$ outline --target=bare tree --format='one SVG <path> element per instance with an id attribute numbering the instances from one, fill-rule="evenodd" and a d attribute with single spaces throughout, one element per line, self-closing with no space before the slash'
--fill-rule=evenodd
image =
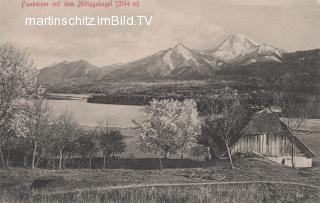
<path id="1" fill-rule="evenodd" d="M 81 136 L 77 139 L 77 145 L 78 151 L 81 156 L 89 158 L 89 167 L 91 170 L 92 166 L 92 158 L 94 157 L 98 150 L 98 146 L 96 138 L 96 134 L 94 130 L 93 130 L 85 132 L 83 130 L 81 134 Z"/>
<path id="2" fill-rule="evenodd" d="M 4 152 L 6 152 L 4 156 L 5 160 L 4 163 L 6 167 L 9 167 L 9 164 L 11 151 L 15 149 L 16 148 L 16 144 L 17 140 L 18 137 L 14 136 L 9 136 L 7 140 L 6 138 L 5 146 L 2 147 L 4 148 L 2 148 Z"/>
<path id="3" fill-rule="evenodd" d="M 295 149 L 294 144 L 295 136 L 301 128 L 305 125 L 307 120 L 316 108 L 316 100 L 314 96 L 310 96 L 303 99 L 303 100 L 297 96 L 289 93 L 285 91 L 274 91 L 274 96 L 276 103 L 281 109 L 283 119 L 282 120 L 286 125 L 292 136 L 291 139 L 291 155 L 292 167 L 295 168 Z"/>
<path id="4" fill-rule="evenodd" d="M 29 98 L 26 102 L 26 111 L 27 115 L 26 124 L 28 131 L 27 135 L 33 146 L 32 159 L 32 169 L 36 169 L 36 159 L 37 155 L 40 155 L 41 149 L 42 147 L 46 147 L 48 141 L 47 137 L 50 131 L 50 129 L 52 122 L 52 118 L 48 102 L 41 96 L 34 96 L 33 98 Z"/>
<path id="5" fill-rule="evenodd" d="M 52 146 L 52 152 L 58 156 L 59 162 L 59 170 L 62 170 L 62 163 L 64 155 L 66 155 L 67 150 L 70 145 L 70 143 L 72 143 L 76 140 L 79 133 L 79 128 L 78 124 L 74 119 L 71 113 L 69 112 L 65 112 L 58 116 L 58 117 L 52 125 L 51 132 L 50 131 L 51 136 Z"/>
<path id="6" fill-rule="evenodd" d="M 99 137 L 99 146 L 102 152 L 103 156 L 103 169 L 105 169 L 106 165 L 106 160 L 109 155 L 111 155 L 112 152 L 110 147 L 109 146 L 109 141 L 108 136 L 110 132 L 109 120 L 106 116 L 106 119 L 98 122 L 98 126 L 96 130 L 97 133 Z"/>
<path id="7" fill-rule="evenodd" d="M 103 169 L 105 169 L 106 165 L 106 158 L 112 154 L 113 159 L 115 155 L 115 154 L 124 152 L 124 151 L 126 147 L 125 137 L 117 130 L 112 130 L 110 129 L 108 123 L 109 125 L 108 119 L 105 120 L 98 123 L 97 134 L 99 137 L 99 143 L 103 156 Z"/>
<path id="8" fill-rule="evenodd" d="M 28 166 L 28 159 L 32 153 L 33 149 L 33 145 L 31 140 L 27 137 L 16 137 L 15 145 L 15 150 L 20 153 L 23 154 L 23 166 L 26 167 Z"/>
<path id="9" fill-rule="evenodd" d="M 109 136 L 109 141 L 111 149 L 112 158 L 116 158 L 115 157 L 116 154 L 120 154 L 124 152 L 126 147 L 125 136 L 118 130 L 111 130 Z"/>
<path id="10" fill-rule="evenodd" d="M 211 115 L 206 119 L 204 127 L 208 130 L 206 130 L 207 134 L 203 136 L 208 136 L 215 137 L 215 141 L 217 138 L 221 139 L 224 144 L 225 149 L 228 156 L 231 168 L 234 168 L 230 147 L 232 143 L 231 142 L 236 133 L 240 130 L 243 121 L 246 116 L 245 108 L 236 101 L 234 102 L 229 102 L 224 104 L 220 109 L 216 109 L 214 114 Z"/>
<path id="11" fill-rule="evenodd" d="M 36 90 L 35 85 L 36 80 L 32 71 L 31 72 L 32 64 L 29 60 L 25 52 L 19 50 L 15 48 L 9 44 L 2 44 L 0 47 L 0 156 L 2 163 L 3 167 L 6 168 L 6 166 L 2 152 L 2 148 L 11 136 L 25 136 L 24 132 L 26 131 L 24 124 L 25 119 L 24 110 L 22 102 L 25 99 Z"/>
<path id="12" fill-rule="evenodd" d="M 207 153 L 207 147 L 205 147 L 205 146 L 201 144 L 197 144 L 191 148 L 191 153 L 194 157 L 195 155 L 198 162 L 199 158 L 200 157 L 198 156 L 203 155 Z"/>

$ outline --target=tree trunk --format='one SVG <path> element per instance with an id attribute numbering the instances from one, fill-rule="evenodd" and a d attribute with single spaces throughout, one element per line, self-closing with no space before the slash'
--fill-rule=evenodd
<path id="1" fill-rule="evenodd" d="M 292 146 L 291 144 L 292 148 L 291 159 L 292 163 L 292 167 L 295 168 L 295 164 L 294 160 L 295 156 L 294 149 L 294 143 L 292 138 Z"/>
<path id="2" fill-rule="evenodd" d="M 59 164 L 59 170 L 62 170 L 62 166 L 63 152 L 63 147 L 60 151 Z"/>
<path id="3" fill-rule="evenodd" d="M 62 164 L 64 170 L 66 167 L 67 158 L 65 159 L 63 159 Z"/>
<path id="4" fill-rule="evenodd" d="M 80 167 L 80 158 L 78 158 L 77 160 L 78 170 Z"/>
<path id="5" fill-rule="evenodd" d="M 7 154 L 6 165 L 8 169 L 9 166 L 9 162 L 10 156 L 11 148 L 9 148 Z"/>
<path id="6" fill-rule="evenodd" d="M 24 160 L 23 158 L 24 162 L 23 160 L 23 166 L 26 167 L 27 167 L 27 160 L 28 154 L 24 154 Z"/>
<path id="7" fill-rule="evenodd" d="M 35 169 L 36 165 L 35 167 L 35 163 L 36 159 L 35 161 L 36 157 L 37 145 L 38 145 L 37 141 L 35 141 L 33 150 L 32 161 L 32 169 Z"/>
<path id="8" fill-rule="evenodd" d="M 66 164 L 68 160 L 69 156 L 69 152 L 67 152 L 63 159 L 63 160 L 62 164 L 64 169 L 66 168 Z"/>
<path id="9" fill-rule="evenodd" d="M 6 169 L 6 167 L 3 154 L 2 151 L 1 147 L 0 150 L 0 155 L 2 164 L 4 169 Z"/>
<path id="10" fill-rule="evenodd" d="M 92 166 L 92 157 L 90 155 L 89 160 L 89 167 L 91 170 Z"/>
<path id="11" fill-rule="evenodd" d="M 41 160 L 41 155 L 37 160 L 35 164 L 35 168 L 37 168 Z"/>
<path id="12" fill-rule="evenodd" d="M 168 152 L 170 151 L 165 151 L 165 157 L 163 158 L 167 158 L 165 159 L 169 158 L 170 153 Z"/>
<path id="13" fill-rule="evenodd" d="M 181 157 L 179 158 L 183 159 L 184 157 L 184 150 L 182 149 L 181 153 Z"/>
<path id="14" fill-rule="evenodd" d="M 160 172 L 163 168 L 162 161 L 162 158 L 159 158 L 160 168 Z"/>
<path id="15" fill-rule="evenodd" d="M 207 160 L 210 161 L 212 160 L 211 152 L 210 147 L 207 147 Z"/>
<path id="16" fill-rule="evenodd" d="M 231 170 L 232 169 L 234 169 L 235 168 L 233 164 L 233 161 L 231 156 L 230 149 L 227 143 L 226 145 L 227 151 L 230 163 Z"/>
<path id="17" fill-rule="evenodd" d="M 199 159 L 199 155 L 200 151 L 199 153 L 200 149 L 198 147 L 196 156 L 197 158 L 197 162 Z"/>
<path id="18" fill-rule="evenodd" d="M 115 152 L 112 152 L 112 158 L 115 159 Z"/>
<path id="19" fill-rule="evenodd" d="M 50 169 L 50 164 L 51 162 L 49 158 L 47 156 L 46 161 L 46 169 Z"/>
<path id="20" fill-rule="evenodd" d="M 105 169 L 106 160 L 106 156 L 104 154 L 103 161 L 103 169 Z"/>

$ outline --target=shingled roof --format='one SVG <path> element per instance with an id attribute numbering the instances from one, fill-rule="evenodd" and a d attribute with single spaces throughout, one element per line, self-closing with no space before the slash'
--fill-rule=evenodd
<path id="1" fill-rule="evenodd" d="M 276 135 L 289 137 L 287 138 L 293 141 L 297 147 L 309 157 L 315 157 L 315 154 L 300 140 L 290 132 L 287 125 L 281 121 L 279 114 L 279 112 L 275 112 L 270 108 L 266 108 L 253 114 L 243 129 L 231 139 L 231 143 L 230 146 L 231 148 L 242 136 L 246 135 L 246 136 L 263 134 L 267 133 L 271 133 Z"/>
<path id="2" fill-rule="evenodd" d="M 241 130 L 240 134 L 243 135 L 254 135 L 268 133 L 278 134 L 289 133 L 286 131 L 284 131 L 279 115 L 275 113 L 268 108 L 265 109 L 260 111 L 253 114 L 250 119 L 247 125 Z"/>

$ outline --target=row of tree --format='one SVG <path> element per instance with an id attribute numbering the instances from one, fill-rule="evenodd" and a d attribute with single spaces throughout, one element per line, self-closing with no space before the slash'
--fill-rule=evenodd
<path id="1" fill-rule="evenodd" d="M 153 100 L 146 108 L 146 118 L 142 121 L 135 121 L 139 134 L 139 142 L 143 150 L 154 152 L 154 151 L 161 151 L 166 159 L 169 153 L 181 153 L 181 158 L 183 158 L 183 154 L 185 150 L 199 151 L 207 146 L 207 158 L 210 160 L 214 157 L 212 140 L 217 144 L 221 145 L 225 148 L 232 168 L 234 168 L 230 148 L 235 137 L 245 126 L 248 122 L 252 114 L 267 107 L 259 105 L 254 105 L 243 100 L 235 98 L 229 99 L 225 101 L 223 105 L 214 105 L 210 112 L 203 118 L 204 122 L 201 122 L 198 114 L 196 102 L 191 99 L 181 101 L 166 99 L 168 100 Z M 281 110 L 282 121 L 288 128 L 292 136 L 296 135 L 301 127 L 303 127 L 315 108 L 317 103 L 314 97 L 310 97 L 306 102 L 301 103 L 297 102 L 297 96 L 283 91 L 274 91 L 273 98 L 274 102 L 273 104 L 278 106 Z M 291 138 L 292 148 L 292 164 L 294 167 L 294 137 Z"/>
<path id="2" fill-rule="evenodd" d="M 89 157 L 91 166 L 91 158 L 98 153 L 102 154 L 105 160 L 108 155 L 124 152 L 125 146 L 124 136 L 117 130 L 110 130 L 106 121 L 99 122 L 96 128 L 87 130 L 83 130 L 74 119 L 71 113 L 66 112 L 55 117 L 50 110 L 50 107 L 45 97 L 43 89 L 37 82 L 36 74 L 37 74 L 32 63 L 25 52 L 17 49 L 9 44 L 2 44 L 0 47 L 0 158 L 3 168 L 7 168 L 9 164 L 10 155 L 16 156 L 18 152 L 23 155 L 24 165 L 28 166 L 28 160 L 31 156 L 31 167 L 35 169 L 41 160 L 48 160 L 59 159 L 59 169 L 63 169 L 63 161 L 70 157 Z"/>
<path id="3" fill-rule="evenodd" d="M 1 151 L 2 157 L 2 165 L 4 168 L 8 168 L 10 161 L 20 160 L 18 156 L 23 156 L 23 166 L 26 167 L 31 166 L 32 169 L 37 168 L 42 161 L 47 163 L 47 168 L 54 168 L 63 169 L 67 160 L 71 158 L 86 158 L 89 162 L 88 167 L 92 169 L 92 158 L 99 156 L 103 156 L 103 168 L 106 168 L 106 160 L 111 154 L 114 159 L 117 154 L 124 152 L 126 146 L 125 137 L 121 134 L 119 130 L 111 130 L 107 124 L 107 121 L 101 121 L 94 129 L 82 129 L 73 118 L 72 114 L 67 111 L 56 117 L 49 116 L 47 109 L 46 100 L 36 100 L 37 108 L 33 107 L 33 112 L 27 126 L 29 129 L 25 137 L 9 136 L 4 140 L 4 144 Z"/>
<path id="4" fill-rule="evenodd" d="M 29 110 L 28 103 L 28 99 L 40 98 L 41 96 L 38 91 L 38 89 L 32 68 L 32 64 L 28 59 L 25 52 L 18 50 L 9 44 L 0 45 L 0 157 L 3 165 L 5 168 L 3 149 L 12 138 L 17 137 L 26 137 L 29 130 L 27 127 L 26 123 L 29 119 L 28 114 Z"/>
<path id="5" fill-rule="evenodd" d="M 188 96 L 184 95 L 174 94 L 166 95 L 164 92 L 163 95 L 159 95 L 145 94 L 147 95 L 139 94 L 119 94 L 97 95 L 93 95 L 89 98 L 87 100 L 88 103 L 116 104 L 127 105 L 149 105 L 154 99 L 159 100 L 173 100 L 182 101 L 186 100 L 191 99 L 195 100 L 197 105 L 197 109 L 201 115 L 205 115 L 209 113 L 213 113 L 217 106 L 222 106 L 225 102 L 229 100 L 233 100 L 233 95 L 237 95 L 240 100 L 245 100 L 250 103 L 253 98 L 247 95 L 239 95 L 236 90 L 229 88 L 224 88 L 226 89 L 216 90 L 217 94 L 212 95 L 212 94 L 203 95 L 201 94 L 188 95 Z M 257 102 L 256 101 L 252 101 L 253 102 Z"/>
<path id="6" fill-rule="evenodd" d="M 185 150 L 199 151 L 205 147 L 208 147 L 208 152 L 210 151 L 210 144 L 204 141 L 204 136 L 219 137 L 223 140 L 228 153 L 230 162 L 233 167 L 229 145 L 232 137 L 244 121 L 244 117 L 249 115 L 244 106 L 232 99 L 233 102 L 226 102 L 225 105 L 216 108 L 216 112 L 206 117 L 204 124 L 202 124 L 198 115 L 197 106 L 195 100 L 190 99 L 179 102 L 175 100 L 153 100 L 146 108 L 146 118 L 142 121 L 135 121 L 139 134 L 139 143 L 143 150 L 152 152 L 157 151 L 163 153 L 166 159 L 170 153 L 180 153 L 182 159 Z M 211 160 L 209 152 L 207 158 Z"/>

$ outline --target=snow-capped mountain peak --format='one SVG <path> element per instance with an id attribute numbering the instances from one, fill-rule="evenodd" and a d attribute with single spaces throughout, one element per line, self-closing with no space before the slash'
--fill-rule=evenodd
<path id="1" fill-rule="evenodd" d="M 174 69 L 173 60 L 172 62 L 171 56 L 173 52 L 171 48 L 170 50 L 169 50 L 165 53 L 163 57 L 163 61 L 165 65 L 169 66 L 169 67 L 171 70 Z"/>
<path id="2" fill-rule="evenodd" d="M 211 55 L 223 61 L 230 63 L 237 61 L 246 54 L 258 46 L 258 44 L 252 40 L 241 34 L 235 34 L 237 35 L 232 35 L 229 37 L 224 41 L 217 47 L 212 51 Z"/>
<path id="3" fill-rule="evenodd" d="M 232 46 L 238 45 L 238 46 L 240 45 L 250 47 L 259 45 L 257 43 L 250 39 L 246 36 L 242 34 L 235 34 L 230 36 L 219 46 L 223 45 Z"/>
<path id="4" fill-rule="evenodd" d="M 165 50 L 159 51 L 152 55 L 128 63 L 112 65 L 100 68 L 94 66 L 83 60 L 72 62 L 63 62 L 54 66 L 43 69 L 38 76 L 44 82 L 56 83 L 73 80 L 100 80 L 116 78 L 119 79 L 138 79 L 171 77 L 192 78 L 201 78 L 215 75 L 215 71 L 222 70 L 227 67 L 233 67 L 244 66 L 253 63 L 280 63 L 284 62 L 284 51 L 265 44 L 258 44 L 244 35 L 238 34 L 230 36 L 226 39 L 214 49 L 202 50 L 202 51 L 191 49 L 180 43 L 173 47 Z"/>
<path id="5" fill-rule="evenodd" d="M 193 60 L 194 55 L 192 51 L 182 44 L 180 44 L 180 43 L 176 45 L 173 50 L 174 50 L 175 53 L 178 54 L 187 59 L 191 59 Z"/>
<path id="6" fill-rule="evenodd" d="M 184 44 L 180 43 L 178 43 L 174 48 L 174 50 L 179 51 L 190 51 L 189 48 L 187 48 Z"/>
<path id="7" fill-rule="evenodd" d="M 240 64 L 244 63 L 246 64 L 256 62 L 264 62 L 268 61 L 273 62 L 281 62 L 282 55 L 285 51 L 270 46 L 266 44 L 260 45 L 247 37 L 241 34 L 236 34 L 230 36 L 212 51 L 209 54 L 222 61 L 226 63 L 233 64 Z"/>
<path id="8" fill-rule="evenodd" d="M 198 61 L 195 53 L 184 45 L 180 43 L 175 46 L 175 47 L 168 50 L 167 50 L 163 56 L 163 61 L 165 65 L 169 66 L 171 70 L 178 68 L 176 67 L 186 66 L 199 65 L 199 63 Z"/>

